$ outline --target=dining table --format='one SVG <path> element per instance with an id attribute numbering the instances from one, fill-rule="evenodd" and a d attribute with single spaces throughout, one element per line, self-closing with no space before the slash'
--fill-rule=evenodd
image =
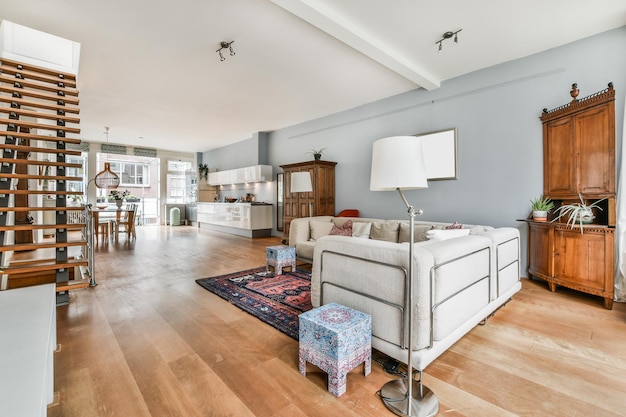
<path id="1" fill-rule="evenodd" d="M 128 218 L 130 227 L 134 227 L 134 218 L 134 214 L 136 209 L 133 204 L 127 204 L 120 207 L 96 207 L 91 210 L 94 228 L 94 235 L 96 240 L 98 240 L 100 220 L 104 221 L 106 219 L 113 223 L 114 225 L 119 223 L 123 214 L 125 219 Z M 117 238 L 117 230 L 114 230 L 114 232 Z"/>

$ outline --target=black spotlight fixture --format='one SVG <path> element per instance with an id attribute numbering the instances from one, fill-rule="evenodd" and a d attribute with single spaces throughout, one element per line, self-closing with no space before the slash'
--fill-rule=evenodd
<path id="1" fill-rule="evenodd" d="M 463 29 L 459 29 L 455 31 L 448 31 L 442 34 L 442 38 L 435 43 L 436 44 L 438 45 L 438 51 L 441 52 L 442 50 L 442 45 L 443 41 L 447 39 L 454 38 L 453 41 L 455 44 L 458 43 L 458 33 Z"/>
<path id="2" fill-rule="evenodd" d="M 224 61 L 226 58 L 222 55 L 222 50 L 227 49 L 229 50 L 231 56 L 235 55 L 232 45 L 235 41 L 228 42 L 224 42 L 224 41 L 220 43 L 220 48 L 216 51 L 220 57 L 220 61 Z"/>

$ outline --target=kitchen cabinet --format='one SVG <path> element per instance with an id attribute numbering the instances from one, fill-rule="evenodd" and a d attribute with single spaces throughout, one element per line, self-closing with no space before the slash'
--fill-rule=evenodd
<path id="1" fill-rule="evenodd" d="M 210 173 L 208 174 L 208 185 L 223 185 L 247 183 L 271 181 L 272 179 L 272 166 L 266 165 L 258 165 L 254 166 Z"/>

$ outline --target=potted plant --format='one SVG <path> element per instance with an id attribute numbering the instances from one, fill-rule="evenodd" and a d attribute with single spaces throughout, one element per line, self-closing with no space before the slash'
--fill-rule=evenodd
<path id="1" fill-rule="evenodd" d="M 320 160 L 323 152 L 326 149 L 324 148 L 317 149 L 313 148 L 308 152 L 312 154 L 315 160 Z"/>
<path id="2" fill-rule="evenodd" d="M 549 197 L 544 197 L 543 195 L 533 200 L 531 200 L 531 204 L 533 220 L 539 222 L 543 222 L 547 221 L 547 214 L 553 209 L 555 204 Z"/>
<path id="3" fill-rule="evenodd" d="M 200 180 L 204 180 L 208 179 L 209 168 L 207 164 L 199 164 L 198 169 L 198 173 Z"/>
<path id="4" fill-rule="evenodd" d="M 71 206 L 79 206 L 82 204 L 83 200 L 83 196 L 81 195 L 71 195 L 68 200 L 68 204 Z"/>
<path id="5" fill-rule="evenodd" d="M 122 206 L 124 199 L 131 193 L 127 190 L 120 192 L 116 190 L 111 190 L 109 194 L 109 201 L 114 201 L 119 209 Z"/>
<path id="6" fill-rule="evenodd" d="M 559 216 L 552 221 L 558 220 L 563 216 L 568 216 L 567 225 L 573 229 L 578 223 L 582 235 L 583 232 L 583 225 L 592 223 L 595 216 L 593 213 L 593 209 L 598 209 L 602 211 L 602 209 L 598 204 L 607 198 L 600 199 L 589 205 L 585 202 L 580 193 L 579 194 L 580 203 L 566 204 L 558 208 L 555 213 Z"/>

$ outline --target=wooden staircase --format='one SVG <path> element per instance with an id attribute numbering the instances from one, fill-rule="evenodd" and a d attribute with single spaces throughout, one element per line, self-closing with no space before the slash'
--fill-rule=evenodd
<path id="1" fill-rule="evenodd" d="M 86 208 L 67 206 L 68 197 L 83 194 L 76 191 L 68 191 L 68 181 L 82 181 L 81 177 L 66 176 L 66 168 L 82 168 L 81 164 L 67 163 L 65 157 L 81 155 L 79 151 L 66 149 L 66 144 L 80 144 L 80 139 L 68 138 L 67 134 L 80 134 L 80 129 L 74 125 L 79 124 L 79 103 L 75 75 L 5 59 L 0 59 L 0 283 L 1 290 L 45 283 L 57 283 L 57 305 L 69 303 L 69 290 L 88 286 L 91 282 L 88 272 L 89 259 L 88 252 L 90 235 L 89 218 Z M 36 212 L 55 212 L 55 224 L 34 224 L 32 220 Z M 50 239 L 34 242 L 33 232 L 41 229 L 55 229 L 54 240 Z M 12 261 L 13 253 L 20 251 L 34 251 L 28 260 Z M 80 211 L 82 222 L 68 223 L 68 212 Z M 55 205 L 51 207 L 44 206 L 42 199 L 44 195 L 53 196 Z M 43 182 L 55 185 L 46 190 L 39 185 Z M 76 252 L 72 257 L 70 251 Z"/>

